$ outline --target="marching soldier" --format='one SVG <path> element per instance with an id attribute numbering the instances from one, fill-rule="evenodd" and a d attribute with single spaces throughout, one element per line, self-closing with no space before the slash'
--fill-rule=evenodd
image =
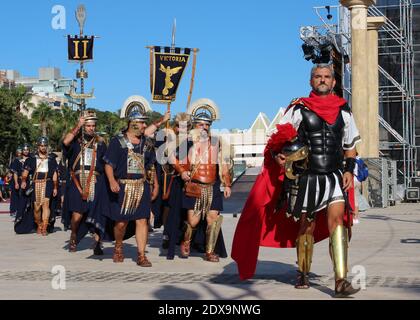
<path id="1" fill-rule="evenodd" d="M 100 196 L 100 190 L 105 190 L 104 162 L 103 158 L 107 148 L 103 139 L 96 134 L 97 117 L 94 111 L 86 110 L 80 118 L 78 123 L 73 130 L 66 135 L 63 141 L 63 154 L 68 160 L 69 181 L 67 183 L 65 195 L 65 200 L 66 204 L 63 211 L 63 222 L 66 228 L 71 228 L 71 234 L 69 244 L 69 252 L 75 252 L 77 244 L 86 234 L 89 230 L 94 233 L 95 242 L 94 246 L 94 255 L 103 255 L 100 243 L 100 234 L 104 232 L 105 228 L 102 217 L 99 211 L 98 204 Z M 84 133 L 82 137 L 81 130 L 83 126 Z"/>
<path id="2" fill-rule="evenodd" d="M 31 223 L 32 216 L 37 227 L 37 233 L 46 236 L 51 222 L 56 219 L 51 213 L 50 206 L 58 191 L 57 168 L 56 156 L 52 154 L 48 154 L 48 137 L 40 137 L 37 142 L 38 148 L 37 152 L 34 157 L 28 157 L 24 163 L 22 177 L 21 188 L 29 198 L 29 206 L 20 204 L 21 216 L 16 218 L 15 227 L 15 231 L 19 233 L 29 233 L 33 228 L 33 223 Z M 31 206 L 33 209 L 33 215 L 24 214 Z M 18 231 L 20 223 L 25 224 L 26 228 Z M 26 225 L 25 221 L 30 221 Z"/>
<path id="3" fill-rule="evenodd" d="M 220 139 L 211 135 L 210 130 L 213 121 L 218 118 L 218 109 L 215 103 L 208 99 L 200 99 L 191 105 L 188 112 L 191 114 L 194 128 L 191 132 L 191 142 L 188 147 L 188 159 L 177 159 L 175 167 L 185 184 L 182 202 L 183 208 L 187 210 L 187 219 L 185 223 L 185 230 L 183 239 L 181 243 L 181 257 L 187 258 L 190 253 L 190 248 L 193 232 L 202 220 L 206 222 L 205 241 L 205 260 L 211 262 L 218 262 L 220 257 L 216 253 L 216 245 L 219 239 L 221 257 L 226 257 L 226 253 L 223 240 L 219 235 L 223 218 L 220 213 L 223 209 L 223 199 L 219 187 L 223 185 L 225 198 L 229 198 L 231 194 L 231 178 L 229 170 L 230 161 L 229 154 L 226 150 L 227 145 L 222 143 Z"/>
<path id="4" fill-rule="evenodd" d="M 148 259 L 145 254 L 148 235 L 148 222 L 151 210 L 151 203 L 157 196 L 159 188 L 154 170 L 154 165 L 156 160 L 154 147 L 154 143 L 144 135 L 148 116 L 137 111 L 133 111 L 128 118 L 128 128 L 112 139 L 104 158 L 105 162 L 105 170 L 110 190 L 108 209 L 103 214 L 115 222 L 114 228 L 115 244 L 113 261 L 117 263 L 124 261 L 123 246 L 123 241 L 129 223 L 135 224 L 135 233 L 138 249 L 137 264 L 142 267 L 151 267 L 152 263 Z"/>

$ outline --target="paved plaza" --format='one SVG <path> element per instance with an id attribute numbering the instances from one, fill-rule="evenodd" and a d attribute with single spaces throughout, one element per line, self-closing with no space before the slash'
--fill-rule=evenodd
<path id="1" fill-rule="evenodd" d="M 56 224 L 56 232 L 45 237 L 34 234 L 16 235 L 13 230 L 13 219 L 4 212 L 0 217 L 0 299 L 194 299 L 235 299 L 333 299 L 333 278 L 332 267 L 328 253 L 328 241 L 319 242 L 315 247 L 311 279 L 312 287 L 308 290 L 297 290 L 293 288 L 295 273 L 295 249 L 283 249 L 261 248 L 256 276 L 251 280 L 243 282 L 237 276 L 236 265 L 231 258 L 221 259 L 221 263 L 210 263 L 203 260 L 198 252 L 187 260 L 176 257 L 171 261 L 166 259 L 165 254 L 160 247 L 162 229 L 155 230 L 150 236 L 148 255 L 153 264 L 153 268 L 142 268 L 135 265 L 136 250 L 134 237 L 125 242 L 126 260 L 121 264 L 112 263 L 113 243 L 105 243 L 104 256 L 99 258 L 92 255 L 91 238 L 85 238 L 79 246 L 79 252 L 69 253 L 66 248 L 70 232 L 63 232 L 60 220 Z M 372 209 L 362 214 L 361 222 L 353 228 L 353 238 L 350 244 L 350 270 L 353 276 L 359 276 L 366 270 L 366 288 L 352 299 L 420 299 L 420 204 L 400 204 L 384 209 Z M 230 255 L 233 234 L 239 218 L 226 212 L 223 227 L 227 248 Z M 53 266 L 63 266 L 65 270 L 65 290 L 55 289 L 52 270 Z M 8 211 L 7 204 L 0 204 L 0 212 Z"/>

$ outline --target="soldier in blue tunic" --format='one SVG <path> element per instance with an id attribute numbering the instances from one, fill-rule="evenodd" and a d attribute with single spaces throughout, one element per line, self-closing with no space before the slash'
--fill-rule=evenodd
<path id="1" fill-rule="evenodd" d="M 128 128 L 118 135 L 112 138 L 105 156 L 105 170 L 110 189 L 109 204 L 103 214 L 115 222 L 114 228 L 115 246 L 113 258 L 113 262 L 123 262 L 124 258 L 123 251 L 123 241 L 129 222 L 132 226 L 135 222 L 135 232 L 138 249 L 137 265 L 148 268 L 152 265 L 145 255 L 148 233 L 148 221 L 151 210 L 151 202 L 157 197 L 159 189 L 154 169 L 156 159 L 153 141 L 144 135 L 148 116 L 137 111 L 133 111 L 128 118 Z"/>
<path id="2" fill-rule="evenodd" d="M 37 226 L 37 233 L 46 236 L 50 221 L 50 215 L 51 213 L 50 206 L 53 199 L 58 193 L 57 167 L 56 156 L 53 154 L 48 154 L 48 137 L 40 137 L 37 142 L 38 150 L 35 156 L 27 158 L 23 166 L 21 188 L 26 194 L 30 194 L 30 201 L 33 206 L 33 216 L 35 223 Z M 33 228 L 28 224 L 28 229 L 17 233 L 29 233 Z M 26 206 L 22 206 L 22 212 L 25 212 Z M 30 179 L 30 185 L 27 184 L 28 176 Z M 21 217 L 24 221 L 26 215 Z M 17 222 L 17 220 L 15 223 L 15 231 Z"/>
<path id="3" fill-rule="evenodd" d="M 23 170 L 23 165 L 26 160 L 29 156 L 29 145 L 25 144 L 23 148 L 19 147 L 16 152 L 16 157 L 13 161 L 10 166 L 10 170 L 13 175 L 11 182 L 11 196 L 10 209 L 10 213 L 13 217 L 15 215 L 18 209 L 19 197 L 21 178 Z"/>
<path id="4" fill-rule="evenodd" d="M 80 118 L 78 123 L 74 129 L 66 135 L 63 141 L 63 153 L 68 162 L 68 180 L 66 185 L 65 198 L 65 204 L 63 212 L 63 222 L 67 230 L 71 226 L 71 233 L 69 247 L 69 252 L 75 252 L 77 244 L 90 230 L 95 236 L 94 255 L 102 255 L 103 253 L 100 242 L 100 234 L 104 232 L 105 226 L 101 215 L 98 206 L 100 200 L 101 192 L 105 187 L 104 164 L 103 158 L 107 148 L 103 139 L 95 133 L 97 120 L 96 113 L 90 110 L 86 110 Z M 81 134 L 82 127 L 84 127 L 84 135 Z M 82 145 L 84 153 L 82 155 Z"/>

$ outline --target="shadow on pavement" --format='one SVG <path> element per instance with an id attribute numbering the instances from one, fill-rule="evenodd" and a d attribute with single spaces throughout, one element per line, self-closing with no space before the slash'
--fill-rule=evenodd
<path id="1" fill-rule="evenodd" d="M 157 299 L 164 300 L 195 300 L 200 299 L 200 298 L 199 294 L 191 290 L 189 290 L 172 285 L 164 285 L 159 289 L 152 293 Z"/>

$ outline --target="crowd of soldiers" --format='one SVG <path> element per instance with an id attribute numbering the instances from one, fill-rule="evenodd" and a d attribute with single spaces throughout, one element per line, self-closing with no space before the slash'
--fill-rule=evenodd
<path id="1" fill-rule="evenodd" d="M 77 252 L 79 242 L 90 233 L 94 241 L 94 255 L 103 255 L 103 241 L 114 241 L 115 245 L 112 259 L 116 264 L 124 261 L 123 240 L 135 235 L 138 251 L 137 264 L 142 267 L 151 267 L 153 263 L 145 256 L 151 219 L 153 215 L 155 227 L 164 227 L 162 247 L 167 250 L 167 259 L 174 259 L 177 245 L 180 245 L 180 258 L 188 258 L 192 247 L 204 253 L 204 260 L 214 262 L 227 255 L 221 230 L 223 203 L 223 194 L 227 199 L 231 194 L 231 162 L 220 138 L 212 135 L 210 129 L 212 123 L 217 117 L 218 108 L 211 100 L 202 99 L 192 105 L 191 112 L 176 115 L 173 127 L 160 128 L 170 120 L 170 112 L 148 127 L 149 115 L 136 108 L 127 116 L 127 127 L 109 141 L 109 146 L 96 132 L 97 118 L 95 112 L 90 110 L 84 111 L 75 127 L 63 137 L 61 159 L 49 150 L 47 137 L 41 136 L 37 142 L 37 148 L 32 154 L 29 145 L 25 145 L 9 167 L 13 174 L 10 211 L 16 215 L 14 229 L 17 234 L 35 233 L 45 236 L 54 231 L 57 213 L 61 211 L 61 219 L 65 230 L 71 230 L 68 246 L 69 252 Z"/>

